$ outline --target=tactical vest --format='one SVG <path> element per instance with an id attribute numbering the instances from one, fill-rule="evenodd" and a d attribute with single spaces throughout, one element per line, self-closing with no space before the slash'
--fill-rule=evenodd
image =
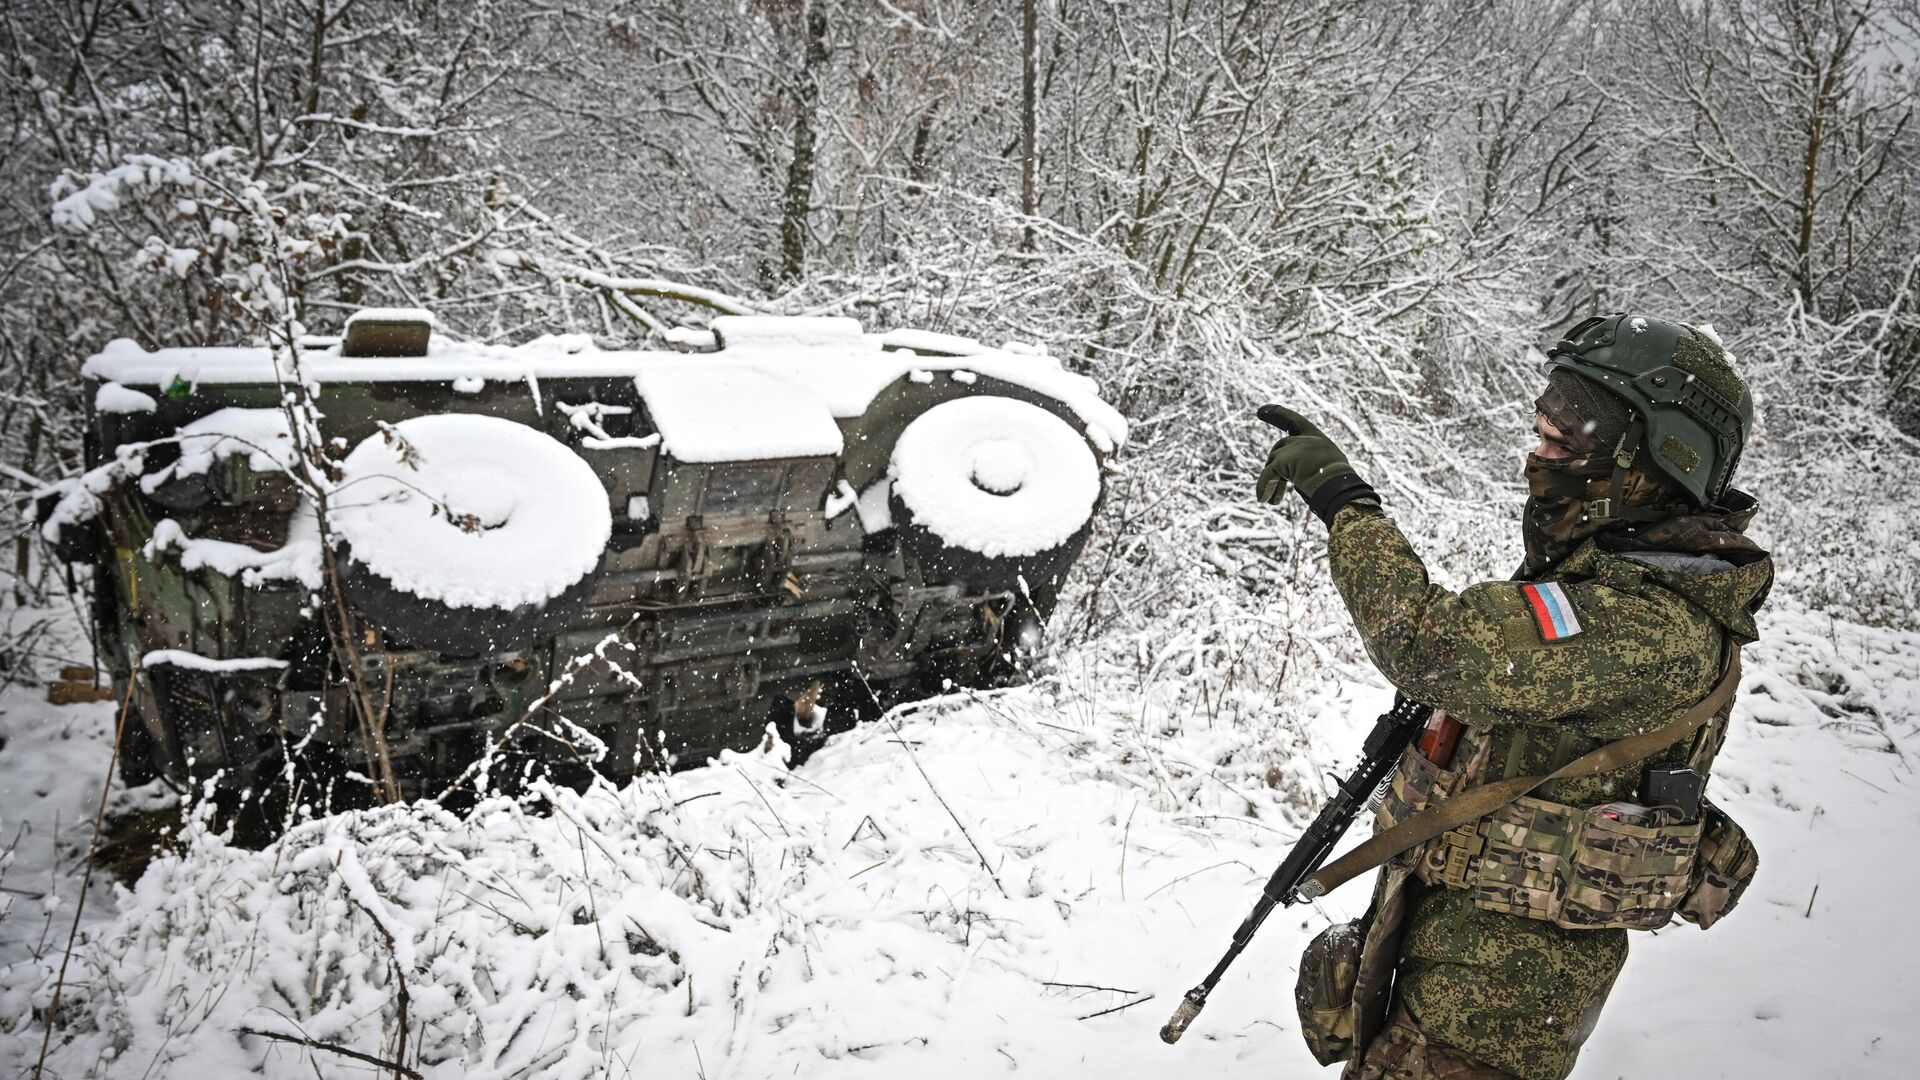
<path id="1" fill-rule="evenodd" d="M 1738 825 L 1705 798 L 1696 821 L 1683 822 L 1652 807 L 1645 823 L 1620 820 L 1603 805 L 1579 806 L 1528 795 L 1425 842 L 1401 857 L 1424 883 L 1469 891 L 1479 908 L 1551 922 L 1565 929 L 1658 929 L 1678 914 L 1704 928 L 1731 910 L 1757 869 L 1757 853 Z M 1425 758 L 1416 743 L 1405 752 L 1379 805 L 1374 832 L 1384 832 L 1416 813 L 1467 790 L 1504 778 L 1489 767 L 1496 729 L 1469 727 L 1447 769 Z M 1732 697 L 1684 744 L 1657 757 L 1689 765 L 1706 776 L 1725 739 Z M 1555 740 L 1555 768 L 1577 757 L 1567 732 L 1542 726 L 1496 730 L 1502 738 Z M 1510 763 L 1524 756 L 1510 751 Z"/>

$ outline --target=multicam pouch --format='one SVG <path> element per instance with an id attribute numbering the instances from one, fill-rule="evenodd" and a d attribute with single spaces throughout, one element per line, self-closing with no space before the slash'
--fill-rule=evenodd
<path id="1" fill-rule="evenodd" d="M 1386 831 L 1429 804 L 1437 787 L 1445 791 L 1452 776 L 1428 760 L 1414 747 L 1409 747 L 1402 755 L 1390 777 L 1388 785 L 1380 800 L 1374 827 L 1376 832 Z"/>
<path id="2" fill-rule="evenodd" d="M 1708 928 L 1733 909 L 1758 871 L 1758 851 L 1743 829 L 1709 799 L 1703 804 L 1702 815 L 1703 834 L 1690 888 L 1682 899 L 1678 912 L 1683 918 L 1704 928 Z"/>
<path id="3" fill-rule="evenodd" d="M 1584 808 L 1523 796 L 1486 817 L 1441 835 L 1422 854 L 1418 870 L 1425 881 L 1471 891 L 1478 908 L 1543 920 L 1568 929 L 1628 928 L 1653 930 L 1668 924 L 1689 892 L 1705 823 L 1643 825 L 1609 819 Z"/>
<path id="4" fill-rule="evenodd" d="M 1487 817 L 1456 828 L 1438 838 L 1424 855 L 1419 871 L 1432 882 L 1471 891 L 1479 908 L 1550 921 L 1558 904 L 1577 821 L 1564 805 L 1524 796 Z"/>
<path id="5" fill-rule="evenodd" d="M 1572 849 L 1566 893 L 1554 920 L 1558 926 L 1571 929 L 1614 927 L 1655 930 L 1669 923 L 1688 890 L 1704 824 L 1641 825 L 1612 820 L 1589 811 L 1583 814 L 1582 828 Z"/>
<path id="6" fill-rule="evenodd" d="M 1424 756 L 1417 745 L 1409 746 L 1398 761 L 1380 801 L 1374 825 L 1375 833 L 1384 832 L 1421 810 L 1458 792 L 1482 761 L 1463 743 L 1462 751 L 1455 754 L 1455 769 L 1443 769 Z"/>
<path id="7" fill-rule="evenodd" d="M 1302 1034 L 1316 1060 L 1324 1066 L 1347 1060 L 1354 1051 L 1354 996 L 1366 923 L 1357 920 L 1331 925 L 1313 939 L 1302 953 L 1295 995 Z"/>

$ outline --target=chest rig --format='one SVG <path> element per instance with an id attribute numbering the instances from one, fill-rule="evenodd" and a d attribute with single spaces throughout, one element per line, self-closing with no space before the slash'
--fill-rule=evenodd
<path id="1" fill-rule="evenodd" d="M 1558 794 L 1571 798 L 1592 795 L 1592 801 L 1565 802 L 1528 793 L 1444 831 L 1399 856 L 1415 877 L 1429 884 L 1468 891 L 1479 908 L 1549 922 L 1566 929 L 1658 929 L 1677 915 L 1708 926 L 1732 907 L 1757 868 L 1757 856 L 1742 830 L 1708 800 L 1691 816 L 1680 806 L 1650 806 L 1636 788 L 1644 761 L 1636 761 Z M 1549 774 L 1570 764 L 1592 745 L 1566 726 L 1469 728 L 1444 769 L 1411 745 L 1403 756 L 1377 811 L 1376 836 L 1471 789 L 1513 779 L 1521 765 L 1547 757 Z M 1651 756 L 1690 767 L 1704 777 L 1723 744 L 1734 698 L 1730 692 L 1708 720 L 1687 738 Z"/>

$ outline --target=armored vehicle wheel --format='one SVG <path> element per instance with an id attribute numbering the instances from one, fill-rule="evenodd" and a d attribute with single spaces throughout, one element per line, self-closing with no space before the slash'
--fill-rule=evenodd
<path id="1" fill-rule="evenodd" d="M 1061 577 L 1084 545 L 1100 490 L 1100 468 L 1083 436 L 1057 415 L 1027 402 L 1001 397 L 958 398 L 935 406 L 908 424 L 895 445 L 889 471 L 892 482 L 890 506 L 903 550 L 929 583 L 958 584 L 971 593 L 1012 592 L 1046 613 Z"/>
<path id="2" fill-rule="evenodd" d="M 346 542 L 345 592 L 353 604 L 390 635 L 414 645 L 466 656 L 496 651 L 581 621 L 611 529 L 611 514 L 597 473 L 564 445 L 527 425 L 475 413 L 420 416 L 388 426 L 356 447 L 343 462 L 343 476 L 332 507 L 332 525 Z"/>

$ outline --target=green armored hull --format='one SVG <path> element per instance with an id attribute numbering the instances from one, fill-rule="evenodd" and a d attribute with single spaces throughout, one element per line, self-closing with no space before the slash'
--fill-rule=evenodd
<path id="1" fill-rule="evenodd" d="M 770 722 L 800 742 L 909 696 L 997 679 L 1037 638 L 1060 580 L 1084 543 L 1107 457 L 1125 437 L 1124 423 L 1091 386 L 1038 351 L 909 331 L 867 335 L 851 320 L 730 316 L 660 352 L 603 352 L 585 337 L 551 337 L 509 348 L 430 338 L 425 313 L 369 310 L 350 320 L 345 340 L 308 339 L 295 356 L 262 348 L 158 350 L 117 341 L 85 365 L 95 393 L 88 438 L 90 473 L 44 511 L 43 529 L 68 559 L 92 564 L 98 651 L 138 716 L 129 768 L 244 787 L 303 759 L 331 759 L 350 778 L 367 756 L 353 687 L 372 694 L 400 795 L 433 795 L 492 751 L 572 779 L 692 763 L 761 741 Z M 343 608 L 353 647 L 330 641 L 322 611 Z M 311 404 L 317 431 L 288 402 Z"/>

